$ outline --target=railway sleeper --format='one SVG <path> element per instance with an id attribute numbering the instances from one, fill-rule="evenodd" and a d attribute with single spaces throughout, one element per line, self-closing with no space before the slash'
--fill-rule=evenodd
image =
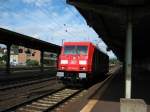
<path id="1" fill-rule="evenodd" d="M 50 101 L 44 100 L 39 100 L 38 103 L 49 104 L 56 104 L 54 103 L 58 101 L 54 101 L 48 100 Z"/>
<path id="2" fill-rule="evenodd" d="M 57 102 L 62 100 L 59 98 L 52 99 L 54 98 L 50 99 L 47 99 L 39 100 L 39 102 L 45 101 L 46 102 Z"/>
<path id="3" fill-rule="evenodd" d="M 54 104 L 45 104 L 41 105 L 33 104 L 34 105 L 30 105 L 27 107 L 33 106 L 34 107 L 38 107 L 44 109 L 48 108 Z"/>
<path id="4" fill-rule="evenodd" d="M 32 103 L 32 105 L 43 106 L 49 105 L 53 104 L 53 105 L 59 102 L 51 102 L 48 104 L 41 103 L 37 102 L 33 102 L 35 103 Z"/>
<path id="5" fill-rule="evenodd" d="M 61 91 L 57 93 L 42 99 L 38 100 L 37 101 L 32 103 L 31 105 L 27 105 L 21 108 L 17 109 L 17 112 L 41 112 L 47 110 L 47 109 L 52 107 L 61 101 L 65 99 L 70 96 L 76 92 L 78 91 L 76 90 L 64 89 L 66 90 Z"/>
<path id="6" fill-rule="evenodd" d="M 27 105 L 25 108 L 29 109 L 28 108 L 30 109 L 42 111 L 48 109 L 50 105 L 40 105 L 42 106 L 34 105 Z"/>
<path id="7" fill-rule="evenodd" d="M 23 107 L 24 110 L 28 110 L 32 112 L 33 111 L 43 112 L 43 111 L 48 109 L 48 107 L 42 106 L 30 105 Z M 24 111 L 23 110 L 23 112 L 24 112 Z"/>
<path id="8" fill-rule="evenodd" d="M 16 112 L 42 112 L 39 110 L 35 110 L 27 108 L 18 108 L 20 109 L 16 110 Z"/>

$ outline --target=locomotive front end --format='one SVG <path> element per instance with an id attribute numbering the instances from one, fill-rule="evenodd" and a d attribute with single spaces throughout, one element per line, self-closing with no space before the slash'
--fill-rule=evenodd
<path id="1" fill-rule="evenodd" d="M 86 80 L 87 78 L 87 74 L 91 72 L 91 70 L 89 64 L 88 47 L 88 45 L 72 44 L 73 45 L 69 44 L 66 43 L 62 49 L 61 56 L 60 54 L 59 59 L 58 70 L 57 75 L 60 79 L 65 80 L 77 81 L 78 80 Z"/>

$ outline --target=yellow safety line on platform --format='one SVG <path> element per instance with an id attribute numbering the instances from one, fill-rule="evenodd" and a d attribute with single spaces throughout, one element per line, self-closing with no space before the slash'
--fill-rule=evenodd
<path id="1" fill-rule="evenodd" d="M 93 100 L 95 99 L 91 100 L 87 103 L 87 105 L 79 112 L 91 112 L 91 111 L 98 101 L 99 100 Z"/>

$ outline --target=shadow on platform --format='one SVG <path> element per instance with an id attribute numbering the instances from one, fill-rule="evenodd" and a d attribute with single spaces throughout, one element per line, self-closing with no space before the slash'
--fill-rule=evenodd
<path id="1" fill-rule="evenodd" d="M 103 112 L 111 112 L 115 111 L 116 112 L 120 112 L 120 98 L 124 98 L 125 96 L 125 78 L 122 71 L 118 71 L 120 72 L 116 74 L 116 75 L 112 80 L 112 81 L 106 90 L 100 98 L 95 100 L 99 100 L 99 101 L 95 106 L 92 111 L 93 112 L 98 112 L 96 111 L 101 110 Z M 150 81 L 149 72 L 140 72 L 139 76 L 133 75 L 132 80 L 132 98 L 140 99 L 144 99 L 145 102 L 148 106 L 148 112 L 149 112 L 150 102 L 150 90 L 149 92 Z"/>

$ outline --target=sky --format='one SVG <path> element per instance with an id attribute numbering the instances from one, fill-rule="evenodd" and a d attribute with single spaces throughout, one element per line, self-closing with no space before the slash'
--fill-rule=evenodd
<path id="1" fill-rule="evenodd" d="M 66 0 L 0 0 L 0 26 L 1 28 L 5 28 L 19 33 L 34 37 L 35 38 L 43 40 L 54 44 L 61 45 L 62 45 L 62 42 L 67 41 L 90 41 L 97 45 L 102 51 L 108 54 L 110 58 L 115 58 L 115 56 L 112 51 L 107 52 L 106 50 L 107 46 L 101 39 L 93 29 L 87 25 L 86 21 L 74 7 L 66 3 Z"/>

